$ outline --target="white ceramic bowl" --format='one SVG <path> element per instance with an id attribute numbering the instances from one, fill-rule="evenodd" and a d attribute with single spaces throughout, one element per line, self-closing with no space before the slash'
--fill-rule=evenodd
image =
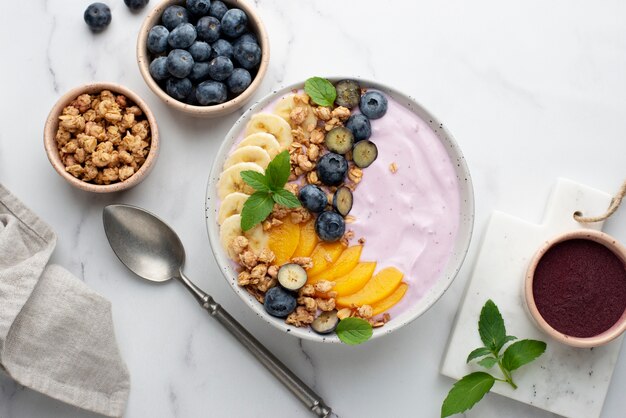
<path id="1" fill-rule="evenodd" d="M 355 77 L 334 77 L 328 79 L 334 83 L 339 80 L 349 78 L 358 80 L 363 87 L 379 90 L 403 105 L 429 124 L 445 147 L 455 168 L 459 186 L 461 208 L 459 228 L 454 248 L 444 271 L 439 279 L 419 301 L 391 319 L 384 327 L 374 329 L 373 338 L 377 338 L 390 333 L 413 321 L 429 309 L 444 293 L 453 281 L 462 265 L 469 246 L 474 224 L 474 204 L 473 189 L 470 174 L 465 160 L 458 145 L 452 136 L 439 120 L 412 98 L 397 90 L 379 83 Z M 277 98 L 294 90 L 303 88 L 303 81 L 282 88 L 273 92 L 257 102 L 240 117 L 226 136 L 216 156 L 209 176 L 206 194 L 206 221 L 211 247 L 220 269 L 233 289 L 246 304 L 264 321 L 281 330 L 300 338 L 315 341 L 334 343 L 341 342 L 335 334 L 320 335 L 308 328 L 297 328 L 286 324 L 283 319 L 273 317 L 266 313 L 263 306 L 244 289 L 237 284 L 237 274 L 228 256 L 219 242 L 219 227 L 217 223 L 218 200 L 216 186 L 224 163 L 233 145 L 251 117 Z"/>

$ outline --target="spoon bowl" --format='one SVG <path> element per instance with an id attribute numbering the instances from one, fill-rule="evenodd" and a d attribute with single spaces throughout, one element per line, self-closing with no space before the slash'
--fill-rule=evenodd
<path id="1" fill-rule="evenodd" d="M 176 233 L 164 222 L 154 215 L 146 216 L 146 212 L 139 208 L 128 205 L 109 205 L 103 209 L 103 220 L 105 232 L 110 244 L 120 261 L 138 276 L 151 281 L 161 282 L 180 277 L 185 258 L 185 253 L 183 245 Z"/>

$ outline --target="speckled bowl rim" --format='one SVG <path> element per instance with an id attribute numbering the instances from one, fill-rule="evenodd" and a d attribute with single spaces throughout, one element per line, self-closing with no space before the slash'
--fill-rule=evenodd
<path id="1" fill-rule="evenodd" d="M 558 243 L 575 239 L 584 239 L 593 241 L 603 245 L 617 256 L 626 266 L 626 248 L 622 245 L 613 237 L 603 232 L 589 229 L 582 229 L 561 234 L 545 242 L 542 246 L 534 255 L 529 264 L 526 274 L 524 284 L 524 295 L 528 312 L 538 328 L 555 340 L 562 343 L 573 347 L 586 348 L 595 347 L 607 344 L 621 335 L 626 329 L 626 310 L 613 326 L 601 334 L 591 337 L 586 338 L 570 336 L 559 331 L 550 326 L 542 316 L 539 311 L 534 300 L 533 287 L 534 273 L 539 262 L 548 250 Z"/>
<path id="2" fill-rule="evenodd" d="M 184 0 L 164 0 L 147 15 L 139 31 L 136 48 L 137 63 L 141 74 L 148 87 L 163 101 L 168 105 L 178 110 L 195 117 L 215 118 L 229 114 L 243 107 L 251 98 L 260 85 L 266 74 L 270 57 L 270 45 L 268 35 L 262 20 L 253 7 L 240 0 L 223 0 L 229 7 L 237 7 L 245 11 L 249 18 L 248 23 L 257 36 L 262 52 L 261 61 L 256 75 L 246 90 L 238 96 L 224 103 L 210 106 L 197 106 L 186 104 L 171 97 L 162 89 L 149 73 L 150 54 L 147 48 L 147 37 L 151 28 L 158 23 L 164 9 L 171 5 L 178 5 L 183 4 Z"/>
<path id="3" fill-rule="evenodd" d="M 447 290 L 460 270 L 470 245 L 474 223 L 474 195 L 470 173 L 465 159 L 457 143 L 451 134 L 440 121 L 413 98 L 396 89 L 377 82 L 357 77 L 326 77 L 333 82 L 348 78 L 358 80 L 362 86 L 383 92 L 396 100 L 428 123 L 445 147 L 454 166 L 459 183 L 461 208 L 459 229 L 453 253 L 449 260 L 444 273 L 441 277 L 415 305 L 382 327 L 374 329 L 372 339 L 379 338 L 405 326 L 426 312 Z M 342 341 L 334 334 L 325 336 L 316 333 L 309 328 L 298 328 L 286 325 L 283 319 L 275 318 L 265 312 L 263 305 L 237 284 L 237 275 L 219 241 L 219 228 L 216 221 L 218 209 L 215 204 L 217 200 L 216 183 L 222 170 L 223 164 L 234 142 L 252 115 L 279 96 L 303 87 L 304 81 L 279 88 L 258 101 L 239 118 L 226 136 L 214 159 L 207 186 L 205 204 L 205 214 L 208 233 L 212 251 L 225 278 L 235 292 L 262 320 L 278 329 L 296 337 L 312 341 L 338 344 Z"/>
<path id="4" fill-rule="evenodd" d="M 152 169 L 157 159 L 159 151 L 159 132 L 155 117 L 151 110 L 143 99 L 131 90 L 124 86 L 113 82 L 95 82 L 73 88 L 61 96 L 52 108 L 45 123 L 43 136 L 46 153 L 50 162 L 57 173 L 71 185 L 81 190 L 97 193 L 110 193 L 129 189 L 142 182 Z M 130 177 L 124 181 L 106 185 L 99 185 L 86 182 L 76 178 L 66 171 L 57 148 L 56 135 L 59 123 L 58 117 L 66 106 L 80 95 L 85 93 L 92 94 L 98 93 L 104 90 L 109 90 L 115 93 L 124 95 L 141 108 L 149 123 L 151 132 L 151 138 L 150 149 L 143 165 Z"/>

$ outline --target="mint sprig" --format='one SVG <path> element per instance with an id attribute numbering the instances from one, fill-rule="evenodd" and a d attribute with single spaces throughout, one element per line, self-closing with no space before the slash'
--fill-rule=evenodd
<path id="1" fill-rule="evenodd" d="M 283 151 L 276 156 L 269 164 L 264 174 L 249 170 L 243 171 L 240 174 L 243 180 L 254 189 L 256 190 L 245 202 L 242 209 L 240 225 L 243 231 L 247 231 L 265 220 L 272 211 L 275 203 L 282 205 L 289 208 L 294 208 L 301 205 L 297 197 L 293 193 L 283 188 L 288 180 L 290 173 L 290 157 L 288 151 Z"/>
<path id="2" fill-rule="evenodd" d="M 502 355 L 500 353 L 503 347 L 517 338 L 513 336 L 507 336 L 505 325 L 499 310 L 493 301 L 488 300 L 482 308 L 478 324 L 479 334 L 484 346 L 475 349 L 468 355 L 467 362 L 479 359 L 478 364 L 486 369 L 490 369 L 497 364 L 502 374 L 502 378 L 483 372 L 475 372 L 467 375 L 457 382 L 449 392 L 442 405 L 441 412 L 442 418 L 469 410 L 487 394 L 496 381 L 508 383 L 514 389 L 518 389 L 512 378 L 512 372 L 522 366 L 531 362 L 544 353 L 546 349 L 546 343 L 541 341 L 525 339 L 509 345 Z"/>
<path id="3" fill-rule="evenodd" d="M 313 77 L 306 80 L 304 87 L 305 92 L 313 101 L 315 103 L 321 106 L 328 107 L 333 105 L 337 95 L 335 87 L 326 79 L 319 77 Z"/>
<path id="4" fill-rule="evenodd" d="M 347 317 L 340 321 L 335 331 L 341 341 L 348 345 L 358 345 L 370 339 L 374 331 L 371 324 L 363 319 L 354 317 Z"/>

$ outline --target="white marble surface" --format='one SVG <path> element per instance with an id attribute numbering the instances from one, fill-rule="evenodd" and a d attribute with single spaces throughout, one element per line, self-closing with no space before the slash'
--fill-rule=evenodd
<path id="1" fill-rule="evenodd" d="M 561 0 L 550 2 L 535 0 L 514 4 L 492 1 L 409 2 L 405 1 L 258 0 L 257 6 L 268 27 L 272 49 L 270 68 L 258 96 L 276 87 L 314 75 L 354 74 L 388 83 L 415 97 L 446 123 L 463 149 L 473 174 L 477 204 L 475 236 L 464 268 L 446 295 L 422 317 L 396 333 L 357 348 L 300 342 L 267 326 L 244 306 L 220 275 L 211 254 L 204 226 L 203 196 L 213 154 L 237 115 L 217 121 L 190 119 L 165 107 L 145 86 L 134 60 L 135 37 L 145 11 L 132 16 L 120 0 L 106 0 L 113 8 L 113 22 L 107 31 L 94 37 L 81 20 L 89 0 L 45 0 L 4 3 L 0 28 L 3 88 L 0 103 L 0 181 L 40 214 L 56 231 L 60 240 L 53 258 L 112 301 L 119 346 L 133 376 L 127 418 L 224 416 L 259 417 L 307 417 L 309 413 L 199 308 L 180 285 L 151 286 L 132 277 L 110 252 L 101 225 L 101 210 L 106 203 L 121 202 L 139 205 L 158 213 L 176 228 L 189 253 L 186 272 L 321 394 L 341 417 L 418 416 L 435 417 L 453 380 L 437 373 L 448 335 L 490 213 L 495 209 L 539 223 L 546 199 L 556 177 L 563 176 L 612 193 L 626 176 L 626 117 L 626 3 L 614 0 L 595 5 L 590 2 Z M 51 169 L 43 150 L 41 134 L 47 112 L 59 95 L 75 85 L 94 80 L 115 80 L 133 89 L 146 99 L 157 115 L 162 135 L 162 152 L 152 175 L 136 189 L 114 196 L 92 196 L 71 188 Z M 6 418 L 70 417 L 83 418 L 95 416 L 62 404 L 16 385 L 4 375 L 0 378 L 0 416 Z M 493 394 L 473 410 L 479 416 L 537 417 L 551 416 Z M 608 418 L 625 416 L 626 402 L 621 390 L 626 384 L 626 356 L 619 358 L 602 416 Z M 626 242 L 626 212 L 624 208 L 605 224 L 604 230 Z"/>
<path id="2" fill-rule="evenodd" d="M 612 197 L 606 193 L 566 179 L 560 178 L 555 184 L 547 203 L 544 215 L 540 223 L 529 222 L 495 210 L 488 223 L 470 279 L 450 337 L 441 369 L 442 374 L 458 380 L 470 372 L 482 369 L 476 363 L 466 364 L 466 355 L 482 344 L 475 327 L 484 302 L 491 299 L 499 306 L 505 321 L 507 333 L 519 337 L 547 341 L 547 351 L 531 365 L 515 371 L 514 380 L 519 387 L 515 390 L 505 384 L 494 385 L 492 392 L 571 418 L 596 418 L 600 416 L 616 362 L 621 350 L 622 337 L 605 346 L 592 349 L 580 349 L 561 344 L 546 336 L 534 323 L 527 310 L 523 294 L 526 271 L 532 257 L 545 242 L 558 235 L 582 228 L 571 216 L 576 210 L 585 213 L 602 213 L 610 203 Z M 603 222 L 587 225 L 593 229 L 602 229 Z"/>

